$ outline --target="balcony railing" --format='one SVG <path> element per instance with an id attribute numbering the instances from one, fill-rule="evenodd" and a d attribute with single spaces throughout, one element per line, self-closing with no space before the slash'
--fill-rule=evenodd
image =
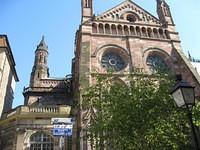
<path id="1" fill-rule="evenodd" d="M 24 115 L 37 116 L 37 115 L 41 116 L 46 115 L 44 116 L 49 116 L 54 115 L 52 116 L 66 115 L 70 114 L 71 108 L 71 106 L 63 105 L 59 105 L 61 106 L 20 106 L 16 108 L 9 112 L 5 113 L 2 115 L 2 119 L 5 119 L 12 116 L 26 116 Z"/>
<path id="2" fill-rule="evenodd" d="M 29 112 L 40 113 L 58 113 L 59 111 L 59 107 L 30 107 L 29 110 Z"/>

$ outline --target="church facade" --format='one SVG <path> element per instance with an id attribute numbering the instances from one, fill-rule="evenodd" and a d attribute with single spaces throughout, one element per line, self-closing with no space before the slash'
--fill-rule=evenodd
<path id="1" fill-rule="evenodd" d="M 76 90 L 81 93 L 82 89 L 93 83 L 90 74 L 96 72 L 103 75 L 110 69 L 113 69 L 115 74 L 119 76 L 119 80 L 123 81 L 123 78 L 120 77 L 121 75 L 135 71 L 149 72 L 156 67 L 156 64 L 161 64 L 167 66 L 176 74 L 182 74 L 183 79 L 195 86 L 196 96 L 200 97 L 200 79 L 199 75 L 184 54 L 181 47 L 179 35 L 176 29 L 169 5 L 163 0 L 157 0 L 157 10 L 158 18 L 157 18 L 130 0 L 127 0 L 100 15 L 96 16 L 93 15 L 93 0 L 82 0 L 82 23 L 76 35 L 76 48 L 74 64 L 74 72 L 73 72 Z M 80 107 L 77 115 L 78 126 L 77 126 L 79 140 L 78 149 L 92 149 L 93 147 L 85 136 L 87 136 L 87 128 L 89 124 L 91 116 L 93 110 L 84 110 Z M 82 97 L 77 97 L 76 101 L 81 107 L 82 101 Z"/>
<path id="2" fill-rule="evenodd" d="M 168 4 L 163 0 L 157 0 L 157 8 L 158 18 L 154 16 L 130 0 L 126 0 L 115 7 L 97 16 L 93 15 L 93 0 L 82 0 L 82 17 L 81 24 L 75 36 L 75 56 L 72 61 L 72 75 L 60 79 L 50 77 L 48 65 L 48 47 L 43 38 L 37 47 L 35 53 L 35 59 L 31 74 L 29 87 L 25 88 L 23 93 L 24 97 L 24 105 L 6 112 L 2 116 L 0 123 L 0 128 L 1 150 L 39 150 L 60 149 L 60 144 L 59 137 L 53 136 L 52 133 L 53 126 L 51 123 L 51 118 L 59 118 L 74 117 L 76 121 L 73 126 L 73 135 L 64 140 L 64 149 L 69 150 L 90 150 L 94 149 L 87 137 L 87 130 L 93 109 L 85 110 L 82 107 L 82 94 L 85 88 L 92 84 L 92 80 L 91 73 L 106 74 L 111 68 L 116 76 L 116 80 L 124 81 L 123 75 L 133 72 L 151 73 L 159 64 L 167 67 L 176 74 L 181 74 L 183 79 L 195 86 L 195 94 L 198 99 L 200 96 L 200 77 L 198 73 L 184 54 L 181 47 L 179 35 L 176 31 L 175 24 Z"/>

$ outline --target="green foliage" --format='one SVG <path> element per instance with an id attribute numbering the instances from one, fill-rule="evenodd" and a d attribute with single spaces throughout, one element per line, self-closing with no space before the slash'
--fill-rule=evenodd
<path id="1" fill-rule="evenodd" d="M 169 94 L 172 86 L 175 84 L 172 76 L 164 74 L 159 74 L 152 76 L 142 75 L 134 75 L 132 74 L 127 77 L 128 84 L 126 85 L 115 81 L 112 74 L 104 76 L 98 75 L 95 76 L 96 84 L 87 89 L 83 97 L 83 102 L 84 109 L 95 108 L 97 112 L 90 124 L 90 128 L 89 128 L 91 143 L 95 143 L 97 150 L 104 146 L 109 150 L 111 149 L 118 150 L 136 150 L 140 149 L 145 150 L 170 150 L 189 149 L 185 147 L 189 144 L 188 136 L 187 136 L 190 131 L 188 125 L 187 116 L 185 112 L 175 106 L 172 98 Z"/>
<path id="2" fill-rule="evenodd" d="M 193 120 L 196 126 L 200 126 L 200 103 L 197 103 L 195 108 L 194 106 L 193 115 Z M 198 101 L 199 101 L 199 100 L 198 99 Z"/>

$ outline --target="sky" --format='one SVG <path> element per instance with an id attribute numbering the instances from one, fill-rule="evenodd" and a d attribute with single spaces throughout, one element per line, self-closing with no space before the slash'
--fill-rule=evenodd
<path id="1" fill-rule="evenodd" d="M 45 40 L 49 48 L 49 54 L 48 63 L 50 70 L 50 77 L 63 77 L 71 73 L 71 61 L 74 56 L 74 49 L 75 33 L 81 22 L 81 0 L 4 0 L 0 0 L 0 9 L 1 11 L 0 16 L 1 20 L 0 25 L 0 34 L 5 34 L 8 36 L 12 51 L 15 59 L 17 72 L 20 80 L 16 85 L 14 102 L 13 103 L 13 107 L 23 104 L 24 99 L 22 93 L 24 87 L 28 87 L 32 68 L 34 60 L 34 53 L 43 35 L 45 36 Z M 200 20 L 200 0 L 166 0 L 170 7 L 176 26 L 177 31 L 179 32 L 182 43 L 182 48 L 186 55 L 189 50 L 191 55 L 200 59 L 200 42 L 199 38 L 200 32 L 199 28 Z M 124 0 L 94 0 L 94 13 L 97 15 L 121 3 Z M 132 0 L 136 3 L 152 14 L 157 17 L 156 8 L 156 0 Z"/>

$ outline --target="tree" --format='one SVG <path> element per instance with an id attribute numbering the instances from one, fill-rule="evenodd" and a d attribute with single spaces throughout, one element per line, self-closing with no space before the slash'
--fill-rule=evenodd
<path id="1" fill-rule="evenodd" d="M 93 85 L 87 89 L 83 96 L 83 102 L 84 109 L 94 108 L 96 111 L 95 115 L 91 121 L 90 124 L 88 137 L 94 145 L 96 150 L 101 149 L 103 147 L 109 150 L 136 150 L 140 149 L 145 150 L 168 150 L 188 149 L 190 131 L 186 112 L 176 107 L 172 98 L 169 93 L 175 82 L 173 76 L 165 74 L 160 74 L 160 73 L 152 75 L 139 74 L 131 74 L 126 77 L 127 81 L 127 84 L 120 82 L 116 82 L 114 75 L 113 73 L 106 75 L 96 75 L 94 76 L 96 84 Z"/>

